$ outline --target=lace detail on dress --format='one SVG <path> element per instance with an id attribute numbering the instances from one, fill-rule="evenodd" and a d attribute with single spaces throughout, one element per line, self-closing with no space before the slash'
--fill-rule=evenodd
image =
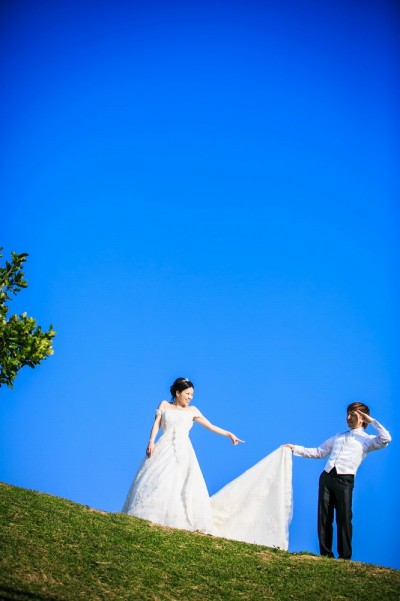
<path id="1" fill-rule="evenodd" d="M 192 417 L 192 419 L 196 418 L 197 417 L 203 417 L 202 413 L 196 408 L 195 410 L 187 409 L 181 410 L 181 412 L 189 413 Z M 155 412 L 155 416 L 162 416 L 165 411 L 176 411 L 176 409 L 157 409 Z"/>

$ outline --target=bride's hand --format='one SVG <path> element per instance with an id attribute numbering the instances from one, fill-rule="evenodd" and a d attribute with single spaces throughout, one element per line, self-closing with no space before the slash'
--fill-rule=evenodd
<path id="1" fill-rule="evenodd" d="M 151 456 L 154 450 L 154 443 L 150 443 L 150 441 L 146 450 L 146 453 L 148 457 L 152 457 Z"/>
<path id="2" fill-rule="evenodd" d="M 229 433 L 228 435 L 234 445 L 237 445 L 239 443 L 244 443 L 245 441 L 240 439 L 233 434 L 234 433 Z"/>

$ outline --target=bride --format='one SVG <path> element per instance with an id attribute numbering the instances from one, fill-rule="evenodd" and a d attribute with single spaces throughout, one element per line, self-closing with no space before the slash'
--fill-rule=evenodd
<path id="1" fill-rule="evenodd" d="M 195 406 L 188 407 L 194 395 L 194 384 L 186 378 L 177 378 L 170 388 L 172 402 L 162 401 L 157 409 L 146 453 L 146 457 L 141 464 L 126 498 L 122 511 L 130 515 L 168 526 L 192 531 L 196 530 L 223 537 L 288 549 L 288 526 L 291 515 L 291 454 L 288 449 L 281 448 L 265 458 L 210 498 L 202 473 L 189 437 L 189 432 L 195 421 L 213 432 L 228 437 L 234 445 L 244 442 L 232 433 L 210 423 Z M 156 444 L 155 440 L 161 426 L 163 433 Z"/>

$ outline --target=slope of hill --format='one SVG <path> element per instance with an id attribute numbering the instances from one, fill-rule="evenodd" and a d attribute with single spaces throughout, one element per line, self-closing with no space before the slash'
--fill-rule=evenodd
<path id="1" fill-rule="evenodd" d="M 56 497 L 0 483 L 0 599 L 25 601 L 130 600 L 220 600 L 227 599 L 289 601 L 326 601 L 367 599 L 397 601 L 400 596 L 400 571 L 360 563 L 331 560 L 304 553 L 294 554 L 274 549 L 165 528 L 121 514 L 109 514 Z"/>

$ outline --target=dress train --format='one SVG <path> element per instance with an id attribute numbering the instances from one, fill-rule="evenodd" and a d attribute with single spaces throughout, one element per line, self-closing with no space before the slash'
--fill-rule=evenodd
<path id="1" fill-rule="evenodd" d="M 271 453 L 215 494 L 210 498 L 214 527 L 214 532 L 217 536 L 287 550 L 289 542 L 289 526 L 292 516 L 292 453 L 288 448 L 280 447 Z"/>

